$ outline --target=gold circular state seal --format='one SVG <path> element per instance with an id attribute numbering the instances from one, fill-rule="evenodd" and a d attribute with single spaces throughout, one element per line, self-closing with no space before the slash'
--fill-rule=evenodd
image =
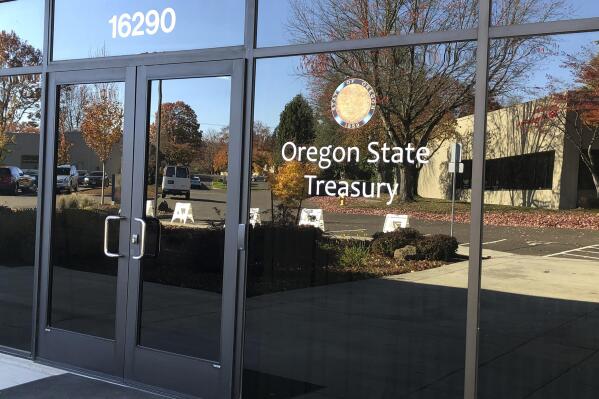
<path id="1" fill-rule="evenodd" d="M 331 104 L 331 108 L 333 116 L 339 125 L 345 128 L 352 129 L 358 128 L 365 125 L 372 117 L 376 108 L 376 95 L 373 89 L 365 80 L 353 78 L 345 80 L 342 84 L 338 86 L 332 98 Z"/>

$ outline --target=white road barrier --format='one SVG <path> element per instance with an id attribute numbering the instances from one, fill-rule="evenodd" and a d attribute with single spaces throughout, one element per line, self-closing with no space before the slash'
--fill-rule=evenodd
<path id="1" fill-rule="evenodd" d="M 155 202 L 151 200 L 147 200 L 146 203 L 146 217 L 155 217 L 155 212 L 153 203 Z"/>
<path id="2" fill-rule="evenodd" d="M 401 228 L 409 228 L 409 217 L 410 216 L 406 215 L 386 214 L 383 230 L 384 233 L 391 232 Z"/>
<path id="3" fill-rule="evenodd" d="M 321 229 L 323 232 L 325 229 L 322 209 L 302 209 L 300 217 L 299 226 L 312 226 Z"/>
<path id="4" fill-rule="evenodd" d="M 175 208 L 174 213 L 172 217 L 171 222 L 176 222 L 174 221 L 178 220 L 185 225 L 189 219 L 193 223 L 195 223 L 193 216 L 193 213 L 191 203 L 185 203 L 177 202 Z"/>
<path id="5" fill-rule="evenodd" d="M 260 208 L 250 208 L 250 210 L 249 221 L 252 226 L 260 225 L 261 221 Z"/>

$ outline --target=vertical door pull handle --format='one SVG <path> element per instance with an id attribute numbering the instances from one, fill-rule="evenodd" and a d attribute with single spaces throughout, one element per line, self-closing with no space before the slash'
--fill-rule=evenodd
<path id="1" fill-rule="evenodd" d="M 135 260 L 139 260 L 143 258 L 145 254 L 145 243 L 146 227 L 146 223 L 143 219 L 139 218 L 137 218 L 133 219 L 141 224 L 141 226 L 140 245 L 140 251 L 139 255 L 131 257 Z"/>
<path id="2" fill-rule="evenodd" d="M 109 216 L 105 218 L 104 231 L 104 254 L 108 257 L 113 258 L 117 258 L 121 256 L 120 254 L 114 253 L 109 252 L 108 246 L 109 236 L 109 227 L 110 221 L 114 220 L 118 220 L 119 221 L 123 219 L 126 219 L 122 216 Z"/>
<path id="3" fill-rule="evenodd" d="M 246 238 L 247 226 L 244 224 L 240 224 L 238 225 L 237 244 L 237 249 L 240 251 L 244 251 L 246 248 Z"/>

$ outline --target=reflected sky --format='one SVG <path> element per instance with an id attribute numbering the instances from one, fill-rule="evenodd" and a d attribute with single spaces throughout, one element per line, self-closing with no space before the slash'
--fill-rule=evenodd
<path id="1" fill-rule="evenodd" d="M 15 31 L 21 38 L 27 40 L 33 46 L 38 49 L 42 49 L 44 26 L 44 0 L 17 0 L 11 2 L 0 4 L 0 31 Z"/>
<path id="2" fill-rule="evenodd" d="M 57 0 L 55 8 L 55 26 L 54 59 L 62 59 L 85 58 L 105 54 L 110 56 L 162 51 L 171 51 L 237 45 L 243 44 L 244 0 L 201 1 L 177 0 L 107 0 L 103 1 Z M 167 6 L 176 11 L 176 23 L 172 32 L 166 33 L 159 29 L 155 35 L 146 34 L 145 25 L 139 25 L 144 35 L 123 37 L 117 36 L 113 38 L 113 26 L 109 21 L 114 15 L 119 16 L 125 13 L 132 15 L 138 11 L 145 14 L 151 10 L 157 10 L 160 14 Z"/>
<path id="3" fill-rule="evenodd" d="M 172 50 L 236 44 L 243 42 L 243 0 L 229 0 L 194 2 L 183 0 L 134 0 L 122 1 L 116 0 L 98 1 L 57 0 L 57 21 L 66 21 L 58 24 L 55 58 L 82 58 L 99 51 L 105 46 L 109 55 L 127 54 L 135 52 Z M 300 58 L 291 57 L 258 62 L 256 96 L 257 105 L 255 118 L 273 128 L 278 124 L 279 115 L 285 104 L 298 93 L 307 94 L 307 82 L 298 73 Z M 138 10 L 163 9 L 168 6 L 177 11 L 177 27 L 170 35 L 160 32 L 153 36 L 146 36 L 111 39 L 111 26 L 108 21 L 112 15 Z M 17 0 L 0 5 L 0 29 L 16 29 L 18 34 L 38 48 L 43 41 L 43 0 Z M 536 64 L 529 85 L 541 87 L 547 83 L 547 74 L 569 80 L 570 74 L 561 67 L 565 54 L 576 53 L 583 46 L 589 46 L 599 38 L 597 32 L 571 35 L 555 36 L 555 47 L 537 50 L 547 54 L 542 63 Z M 259 40 L 262 45 L 286 44 L 291 40 L 285 26 L 289 16 L 289 0 L 260 0 Z M 229 117 L 216 109 L 202 117 L 202 110 L 212 109 L 211 96 L 197 96 L 193 101 L 203 127 L 222 124 Z M 599 2 L 592 0 L 569 1 L 573 8 L 575 17 L 599 15 Z M 172 85 L 173 98 L 184 96 L 184 83 L 179 91 L 176 84 Z"/>
<path id="4" fill-rule="evenodd" d="M 210 78 L 178 79 L 163 80 L 163 103 L 182 101 L 188 104 L 196 113 L 200 127 L 206 136 L 219 132 L 223 128 L 229 125 L 230 117 L 231 77 L 214 77 Z M 152 84 L 150 123 L 154 123 L 157 109 L 158 109 L 158 81 L 153 81 Z"/>

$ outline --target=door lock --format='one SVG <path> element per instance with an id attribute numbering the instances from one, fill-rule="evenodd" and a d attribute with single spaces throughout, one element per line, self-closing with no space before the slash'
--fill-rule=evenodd
<path id="1" fill-rule="evenodd" d="M 131 237 L 131 244 L 138 244 L 139 240 L 139 236 L 137 234 L 133 234 Z"/>

